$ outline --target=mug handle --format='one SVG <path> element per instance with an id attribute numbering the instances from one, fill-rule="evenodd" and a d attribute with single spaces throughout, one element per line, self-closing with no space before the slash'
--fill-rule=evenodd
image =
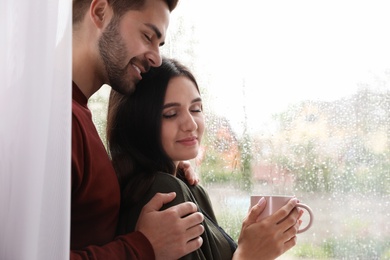
<path id="1" fill-rule="evenodd" d="M 310 217 L 309 223 L 303 228 L 298 230 L 297 234 L 298 233 L 302 233 L 306 231 L 311 227 L 313 223 L 314 217 L 313 213 L 310 207 L 305 204 L 299 203 L 298 203 L 296 207 L 303 208 L 309 213 Z"/>

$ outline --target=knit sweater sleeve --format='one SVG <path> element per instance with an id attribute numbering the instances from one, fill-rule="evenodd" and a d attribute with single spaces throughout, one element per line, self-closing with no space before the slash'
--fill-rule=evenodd
<path id="1" fill-rule="evenodd" d="M 70 254 L 70 260 L 86 260 L 93 259 L 100 260 L 113 259 L 117 260 L 138 259 L 155 259 L 154 252 L 152 246 L 146 237 L 140 232 L 133 232 L 126 235 L 119 236 L 113 241 L 105 245 L 101 246 L 89 246 L 81 250 L 72 250 Z"/>

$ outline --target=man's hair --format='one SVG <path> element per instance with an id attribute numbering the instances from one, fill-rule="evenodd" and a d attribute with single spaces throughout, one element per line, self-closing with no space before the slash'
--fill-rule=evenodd
<path id="1" fill-rule="evenodd" d="M 115 16 L 120 17 L 129 10 L 141 10 L 147 0 L 107 0 L 110 5 L 112 6 L 113 10 Z M 73 0 L 73 25 L 75 25 L 82 21 L 90 5 L 92 0 Z M 175 8 L 177 6 L 178 0 L 157 0 L 159 1 L 165 1 L 167 4 L 170 11 L 172 12 Z"/>

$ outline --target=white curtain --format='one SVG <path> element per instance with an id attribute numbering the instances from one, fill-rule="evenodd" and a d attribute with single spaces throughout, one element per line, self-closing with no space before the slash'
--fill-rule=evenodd
<path id="1" fill-rule="evenodd" d="M 70 189 L 71 77 L 71 0 L 1 0 L 0 17 L 0 184 L 0 260 L 39 259 L 69 259 L 70 215 Z"/>

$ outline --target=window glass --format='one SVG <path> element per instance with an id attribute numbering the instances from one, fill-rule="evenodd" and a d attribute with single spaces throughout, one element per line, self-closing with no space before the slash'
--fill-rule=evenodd
<path id="1" fill-rule="evenodd" d="M 298 235 L 298 244 L 280 259 L 390 259 L 390 41 L 390 18 L 386 1 L 275 1 L 185 0 L 173 12 L 166 44 L 161 50 L 164 55 L 176 58 L 191 68 L 197 78 L 201 89 L 207 122 L 207 131 L 201 155 L 193 163 L 200 175 L 202 184 L 208 189 L 220 225 L 234 238 L 238 238 L 242 220 L 247 213 L 250 195 L 295 195 L 314 210 L 315 218 L 313 226 L 309 231 Z M 91 104 L 97 125 L 104 140 L 105 102 L 109 88 L 104 88 L 94 96 Z"/>

